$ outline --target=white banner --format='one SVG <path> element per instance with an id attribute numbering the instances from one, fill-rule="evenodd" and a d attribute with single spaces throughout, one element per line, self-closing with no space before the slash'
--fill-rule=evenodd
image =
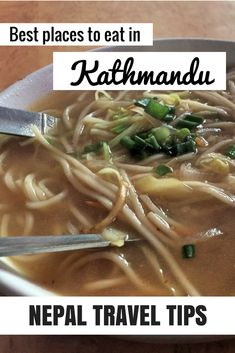
<path id="1" fill-rule="evenodd" d="M 130 46 L 135 45 L 140 45 L 144 46 L 153 44 L 153 23 L 0 23 L 0 45 L 5 46 L 67 46 L 79 46 L 84 45 L 88 46 L 105 45 L 126 45 Z"/>
<path id="2" fill-rule="evenodd" d="M 60 90 L 157 90 L 222 90 L 226 89 L 226 52 L 53 52 L 53 90 Z"/>
<path id="3" fill-rule="evenodd" d="M 0 297 L 0 334 L 4 335 L 39 334 L 53 335 L 57 334 L 70 335 L 87 335 L 91 334 L 100 335 L 235 335 L 235 297 Z"/>

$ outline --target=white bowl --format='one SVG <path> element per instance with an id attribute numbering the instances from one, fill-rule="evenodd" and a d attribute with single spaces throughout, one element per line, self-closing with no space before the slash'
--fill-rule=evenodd
<path id="1" fill-rule="evenodd" d="M 5 106 L 14 108 L 25 109 L 35 101 L 49 93 L 52 89 L 52 65 L 49 65 L 31 74 L 24 79 L 15 83 L 0 94 L 0 106 Z M 235 67 L 235 42 L 200 39 L 162 39 L 160 40 L 155 40 L 152 47 L 113 47 L 97 49 L 103 51 L 227 51 L 227 68 Z M 38 296 L 43 295 L 53 295 L 53 293 L 45 290 L 38 286 L 23 278 L 12 270 L 9 266 L 0 261 L 0 292 L 9 295 L 23 295 L 27 296 L 32 295 Z"/>

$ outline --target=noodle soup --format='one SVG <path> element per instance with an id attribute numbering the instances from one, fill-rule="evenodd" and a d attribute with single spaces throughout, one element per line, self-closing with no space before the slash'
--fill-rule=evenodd
<path id="1" fill-rule="evenodd" d="M 50 254 L 16 257 L 6 260 L 20 273 L 35 282 L 62 295 L 235 295 L 234 251 L 235 157 L 234 119 L 235 113 L 235 72 L 228 74 L 228 90 L 224 92 L 84 92 L 80 93 L 62 92 L 53 93 L 35 105 L 34 110 L 47 112 L 60 118 L 58 129 L 49 136 L 42 136 L 34 126 L 35 138 L 27 139 L 5 136 L 1 136 L 0 173 L 1 204 L 0 209 L 0 236 L 97 233 L 112 241 L 114 247 L 100 250 L 78 251 Z M 123 245 L 127 237 L 139 237 L 143 241 Z"/>

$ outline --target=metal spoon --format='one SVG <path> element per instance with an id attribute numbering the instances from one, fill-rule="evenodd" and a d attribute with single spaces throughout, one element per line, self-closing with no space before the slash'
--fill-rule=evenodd
<path id="1" fill-rule="evenodd" d="M 21 255 L 28 254 L 47 253 L 73 250 L 92 249 L 107 247 L 114 245 L 110 241 L 104 240 L 101 235 L 97 234 L 81 234 L 79 235 L 69 235 L 55 236 L 57 235 L 49 236 L 26 236 L 8 237 L 4 237 L 0 238 L 0 257 Z M 125 243 L 129 243 L 139 241 L 141 240 L 138 238 L 129 238 L 125 240 Z"/>
<path id="2" fill-rule="evenodd" d="M 38 128 L 41 133 L 44 134 L 48 133 L 49 129 L 56 127 L 58 119 L 49 115 L 44 113 L 30 112 L 22 110 L 9 108 L 5 107 L 0 107 L 0 133 L 28 137 L 33 137 L 34 135 L 30 126 L 34 125 Z"/>

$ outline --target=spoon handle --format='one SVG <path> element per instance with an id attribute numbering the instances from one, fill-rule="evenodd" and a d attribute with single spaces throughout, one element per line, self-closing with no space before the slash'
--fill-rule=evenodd
<path id="1" fill-rule="evenodd" d="M 0 133 L 8 134 L 12 135 L 28 137 L 33 137 L 34 135 L 30 126 L 34 125 L 38 128 L 41 133 L 44 134 L 50 129 L 55 127 L 58 119 L 54 117 L 48 115 L 44 113 L 30 112 L 22 110 L 15 109 L 4 107 L 0 107 Z"/>
<path id="2" fill-rule="evenodd" d="M 96 234 L 82 234 L 80 235 L 46 236 L 28 236 L 6 237 L 0 238 L 0 257 L 9 256 L 13 256 L 27 254 L 47 253 L 65 251 L 107 247 L 111 245 L 110 241 L 104 240 L 100 235 Z"/>

